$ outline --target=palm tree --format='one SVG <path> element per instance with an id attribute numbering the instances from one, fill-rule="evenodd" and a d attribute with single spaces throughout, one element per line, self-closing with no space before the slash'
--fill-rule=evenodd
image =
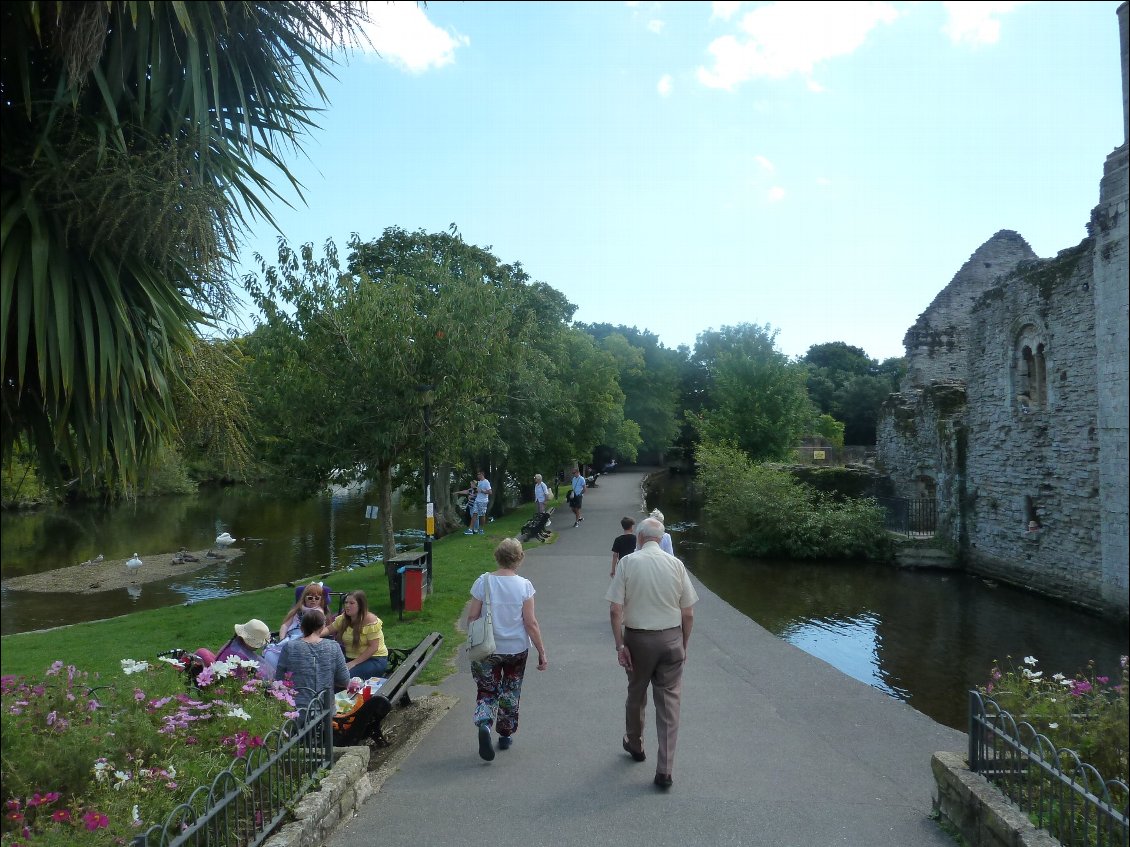
<path id="1" fill-rule="evenodd" d="M 36 448 L 42 467 L 52 474 L 95 475 L 112 484 L 133 478 L 156 446 L 176 433 L 172 390 L 183 383 L 176 363 L 192 352 L 196 328 L 224 316 L 234 293 L 228 262 L 251 218 L 272 219 L 267 204 L 282 197 L 273 179 L 301 193 L 283 158 L 315 124 L 318 102 L 326 102 L 320 79 L 335 61 L 334 49 L 357 45 L 366 16 L 362 2 L 11 2 L 0 5 L 0 123 L 3 157 L 0 172 L 0 321 L 2 451 L 4 462 L 24 438 Z"/>

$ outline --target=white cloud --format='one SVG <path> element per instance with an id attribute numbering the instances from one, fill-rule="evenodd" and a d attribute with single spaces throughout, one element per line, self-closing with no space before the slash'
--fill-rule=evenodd
<path id="1" fill-rule="evenodd" d="M 665 22 L 657 19 L 651 19 L 647 25 L 647 29 L 654 34 L 660 34 L 664 28 Z"/>
<path id="2" fill-rule="evenodd" d="M 757 164 L 764 170 L 770 173 L 775 172 L 775 166 L 769 159 L 760 155 L 754 157 Z"/>
<path id="3" fill-rule="evenodd" d="M 829 187 L 832 185 L 832 181 L 826 177 L 818 177 L 815 182 L 817 186 L 824 187 Z"/>
<path id="4" fill-rule="evenodd" d="M 699 81 L 707 87 L 730 89 L 750 79 L 761 78 L 779 79 L 794 74 L 809 75 L 817 63 L 836 57 L 849 55 L 859 48 L 875 26 L 892 23 L 900 15 L 893 5 L 885 2 L 818 2 L 802 3 L 780 2 L 760 7 L 743 16 L 738 24 L 739 34 L 726 34 L 710 44 L 708 50 L 713 60 L 712 68 L 700 67 L 697 73 Z"/>
<path id="5" fill-rule="evenodd" d="M 371 18 L 365 29 L 374 49 L 381 58 L 410 73 L 422 73 L 454 62 L 456 48 L 471 44 L 468 37 L 449 32 L 433 24 L 416 2 L 401 2 L 389 3 L 369 2 L 368 7 Z"/>
<path id="6" fill-rule="evenodd" d="M 785 198 L 786 192 L 784 188 L 780 186 L 774 186 L 769 189 L 766 195 L 767 200 L 770 202 L 780 202 Z"/>
<path id="7" fill-rule="evenodd" d="M 742 3 L 729 0 L 716 0 L 712 5 L 712 17 L 725 20 L 729 20 L 739 8 Z"/>
<path id="8" fill-rule="evenodd" d="M 996 17 L 1013 12 L 1023 2 L 943 2 L 948 18 L 943 30 L 953 43 L 984 44 L 994 44 L 998 42 L 1000 34 L 1000 22 Z"/>
<path id="9" fill-rule="evenodd" d="M 808 90 L 814 93 L 823 93 L 827 90 L 822 84 L 815 80 L 810 79 L 805 83 Z"/>
<path id="10" fill-rule="evenodd" d="M 670 95 L 673 89 L 673 77 L 669 74 L 665 74 L 659 79 L 657 86 L 657 91 L 661 96 L 666 97 Z"/>

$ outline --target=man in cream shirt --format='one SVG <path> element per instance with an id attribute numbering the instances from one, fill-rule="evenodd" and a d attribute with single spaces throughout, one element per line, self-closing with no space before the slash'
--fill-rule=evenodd
<path id="1" fill-rule="evenodd" d="M 626 731 L 622 746 L 637 763 L 647 760 L 642 744 L 648 685 L 652 686 L 656 707 L 658 746 L 655 785 L 664 790 L 671 787 L 680 711 L 681 683 L 687 647 L 693 624 L 693 605 L 699 600 L 685 567 L 678 559 L 659 548 L 666 530 L 661 522 L 649 517 L 637 526 L 640 548 L 620 560 L 606 595 L 610 605 L 610 618 L 619 663 L 628 675 L 628 690 L 625 708 Z"/>

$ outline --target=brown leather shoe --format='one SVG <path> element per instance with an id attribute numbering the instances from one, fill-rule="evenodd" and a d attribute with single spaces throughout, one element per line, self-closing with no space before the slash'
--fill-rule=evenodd
<path id="1" fill-rule="evenodd" d="M 661 789 L 665 790 L 671 788 L 673 781 L 671 774 L 666 774 L 656 773 L 654 780 L 654 784 Z"/>
<path id="2" fill-rule="evenodd" d="M 637 751 L 632 749 L 629 744 L 627 736 L 625 734 L 622 744 L 623 748 L 632 758 L 635 762 L 642 762 L 646 760 L 646 753 L 642 750 Z"/>

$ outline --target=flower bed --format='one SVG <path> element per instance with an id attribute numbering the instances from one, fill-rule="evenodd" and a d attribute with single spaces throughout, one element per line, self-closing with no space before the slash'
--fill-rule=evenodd
<path id="1" fill-rule="evenodd" d="M 0 843 L 6 847 L 21 845 L 124 844 L 153 824 L 160 823 L 199 786 L 207 785 L 237 757 L 262 744 L 262 736 L 296 714 L 289 682 L 266 682 L 256 677 L 257 663 L 233 658 L 202 671 L 193 686 L 182 665 L 174 659 L 151 662 L 122 659 L 120 674 L 99 677 L 56 661 L 39 681 L 7 676 L 0 681 L 2 779 L 5 808 Z"/>
<path id="2" fill-rule="evenodd" d="M 1113 679 L 1096 673 L 1093 662 L 1072 677 L 1059 672 L 1049 675 L 1038 669 L 1037 657 L 1026 656 L 1020 666 L 1013 666 L 1010 661 L 994 664 L 989 681 L 981 690 L 1018 721 L 1028 722 L 1039 733 L 1047 737 L 1057 748 L 1074 750 L 1082 760 L 1093 766 L 1106 778 L 1128 781 L 1128 736 L 1130 732 L 1128 717 L 1128 657 L 1121 657 L 1121 678 Z"/>

